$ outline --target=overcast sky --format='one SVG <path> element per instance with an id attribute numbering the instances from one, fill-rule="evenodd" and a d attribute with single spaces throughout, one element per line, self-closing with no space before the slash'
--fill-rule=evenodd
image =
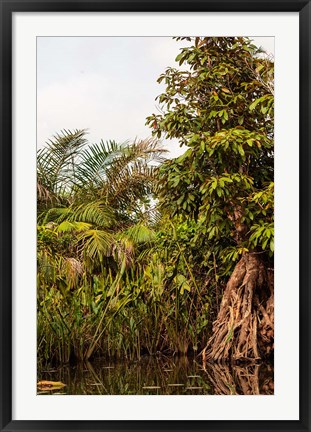
<path id="1" fill-rule="evenodd" d="M 106 141 L 111 139 L 119 142 L 150 137 L 152 131 L 145 125 L 146 117 L 157 112 L 156 96 L 164 90 L 164 85 L 159 85 L 156 81 L 159 76 L 169 66 L 177 66 L 175 59 L 185 42 L 179 42 L 167 37 L 37 37 L 37 146 L 42 147 L 47 140 L 63 129 L 88 129 L 88 138 L 90 142 Z M 269 53 L 274 53 L 274 38 L 269 37 L 252 38 L 257 46 L 261 46 Z M 184 151 L 175 143 L 166 142 L 173 158 Z"/>

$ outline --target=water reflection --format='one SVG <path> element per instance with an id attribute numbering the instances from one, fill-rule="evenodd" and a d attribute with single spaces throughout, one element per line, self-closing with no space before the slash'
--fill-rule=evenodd
<path id="1" fill-rule="evenodd" d="M 260 395 L 258 394 L 270 395 L 274 394 L 274 379 L 273 368 L 271 364 L 266 364 L 246 366 L 235 366 L 230 369 L 227 365 L 212 364 L 214 365 L 206 365 L 204 368 L 215 394 L 220 395 Z"/>
<path id="2" fill-rule="evenodd" d="M 273 394 L 274 390 L 273 375 L 273 364 L 266 364 L 247 366 L 236 366 L 213 364 L 208 364 L 203 367 L 194 359 L 186 357 L 176 358 L 146 357 L 137 362 L 108 363 L 104 361 L 98 361 L 91 363 L 87 363 L 71 367 L 67 366 L 38 372 L 38 380 L 61 381 L 67 385 L 60 391 L 38 391 L 38 394 L 99 395 L 231 395 L 235 394 L 244 395 Z"/>

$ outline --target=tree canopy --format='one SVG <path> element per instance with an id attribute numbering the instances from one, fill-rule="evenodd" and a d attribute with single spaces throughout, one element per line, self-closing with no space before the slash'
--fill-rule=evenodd
<path id="1" fill-rule="evenodd" d="M 159 193 L 162 206 L 172 216 L 176 214 L 200 221 L 202 232 L 215 248 L 226 239 L 226 244 L 239 246 L 239 248 L 268 250 L 271 256 L 274 248 L 273 239 L 273 175 L 274 158 L 273 145 L 274 133 L 273 62 L 246 38 L 176 38 L 194 42 L 191 46 L 182 49 L 176 60 L 179 64 L 188 66 L 184 71 L 174 68 L 169 68 L 157 80 L 166 84 L 165 92 L 158 96 L 162 113 L 148 117 L 147 122 L 153 129 L 153 134 L 159 137 L 178 138 L 181 146 L 188 146 L 183 155 L 176 159 L 168 161 L 161 167 Z"/>

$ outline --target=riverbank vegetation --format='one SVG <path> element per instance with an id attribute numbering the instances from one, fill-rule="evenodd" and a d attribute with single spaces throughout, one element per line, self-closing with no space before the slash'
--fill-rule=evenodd
<path id="1" fill-rule="evenodd" d="M 274 122 L 273 117 L 273 62 L 245 38 L 185 38 L 185 46 L 177 57 L 178 69 L 168 68 L 159 79 L 167 88 L 158 98 L 162 110 L 146 119 L 153 133 L 152 139 L 120 144 L 113 141 L 90 144 L 85 130 L 62 131 L 37 153 L 38 259 L 37 294 L 38 304 L 38 360 L 41 364 L 88 360 L 96 357 L 138 359 L 144 354 L 200 354 L 203 361 L 252 362 L 271 357 L 274 347 L 273 254 L 274 250 L 273 151 Z M 170 159 L 160 142 L 160 138 L 177 138 L 185 150 L 181 157 Z"/>

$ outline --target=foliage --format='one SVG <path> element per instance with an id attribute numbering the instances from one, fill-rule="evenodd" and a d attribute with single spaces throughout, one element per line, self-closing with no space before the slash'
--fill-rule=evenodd
<path id="1" fill-rule="evenodd" d="M 126 145 L 112 143 L 88 146 L 81 145 L 72 157 L 69 171 L 66 156 L 60 157 L 61 152 L 67 155 L 66 145 L 72 147 L 69 136 L 74 139 L 85 135 L 77 132 L 63 132 L 64 142 L 59 150 L 60 134 L 54 143 L 38 153 L 39 183 L 50 187 L 49 194 L 52 200 L 45 200 L 39 196 L 38 235 L 38 351 L 41 362 L 67 362 L 73 359 L 87 359 L 95 355 L 118 356 L 137 358 L 143 353 L 154 354 L 158 351 L 177 352 L 196 351 L 205 339 L 204 330 L 208 324 L 209 306 L 209 292 L 201 293 L 196 280 L 201 275 L 191 269 L 193 257 L 188 244 L 188 237 L 191 227 L 177 219 L 173 221 L 162 219 L 160 213 L 152 207 L 154 201 L 149 198 L 156 185 L 157 164 L 161 162 L 162 150 L 154 140 Z M 55 164 L 55 147 L 60 163 Z M 43 154 L 45 166 L 51 167 L 43 172 Z M 57 166 L 57 173 L 53 172 L 53 166 Z"/>
<path id="2" fill-rule="evenodd" d="M 162 112 L 148 117 L 147 122 L 153 129 L 155 137 L 177 138 L 186 151 L 176 159 L 164 160 L 164 150 L 155 139 L 120 144 L 113 141 L 88 144 L 85 130 L 63 131 L 54 137 L 38 154 L 38 355 L 41 362 L 68 362 L 74 359 L 84 360 L 96 356 L 138 358 L 143 354 L 178 354 L 196 353 L 204 348 L 208 340 L 212 322 L 218 312 L 225 285 L 240 257 L 249 252 L 259 256 L 272 268 L 274 247 L 273 148 L 273 62 L 245 38 L 181 38 L 193 43 L 182 49 L 176 60 L 185 70 L 169 68 L 158 79 L 166 84 L 166 90 L 158 97 Z M 230 328 L 230 340 L 236 335 Z"/>
<path id="3" fill-rule="evenodd" d="M 240 250 L 266 251 L 272 258 L 274 246 L 273 209 L 273 63 L 245 38 L 198 38 L 184 38 L 194 43 L 182 50 L 175 60 L 188 68 L 184 71 L 169 67 L 158 81 L 166 83 L 166 90 L 158 97 L 162 112 L 148 117 L 147 122 L 153 129 L 153 133 L 159 137 L 178 138 L 181 145 L 186 145 L 187 149 L 181 157 L 162 164 L 159 195 L 163 209 L 171 215 L 177 214 L 197 221 L 201 233 L 209 243 L 211 249 L 225 260 L 232 259 Z"/>
<path id="4" fill-rule="evenodd" d="M 184 154 L 176 159 L 163 164 L 160 170 L 159 198 L 164 212 L 197 222 L 201 242 L 203 237 L 214 260 L 216 291 L 216 303 L 218 303 L 219 281 L 223 292 L 222 299 L 207 345 L 202 351 L 203 361 L 253 361 L 270 356 L 274 346 L 274 329 L 273 280 L 272 276 L 274 243 L 273 183 L 274 153 L 273 148 L 274 128 L 273 63 L 245 38 L 187 38 L 193 45 L 182 49 L 176 60 L 187 65 L 186 72 L 170 67 L 159 78 L 160 82 L 164 80 L 167 89 L 158 98 L 162 105 L 160 114 L 150 116 L 147 120 L 158 137 L 179 138 L 180 144 L 188 147 Z M 212 267 L 211 258 L 208 265 Z"/>
<path id="5" fill-rule="evenodd" d="M 172 354 L 198 350 L 206 340 L 206 328 L 209 322 L 209 291 L 198 287 L 197 281 L 200 275 L 191 272 L 189 255 L 173 234 L 175 227 L 170 224 L 165 231 L 156 234 L 147 228 L 139 239 L 136 259 L 128 261 L 125 255 L 119 266 L 115 267 L 108 263 L 95 273 L 91 261 L 79 261 L 73 258 L 66 258 L 59 242 L 60 237 L 53 235 L 51 229 L 39 227 L 39 246 L 43 240 L 46 248 L 39 248 L 38 260 L 38 347 L 41 361 L 67 362 L 74 358 L 85 359 L 95 355 L 114 357 L 139 358 L 143 353 L 154 354 L 158 351 Z M 47 252 L 47 242 L 54 253 Z M 137 245 L 132 238 L 133 246 Z M 126 236 L 126 231 L 120 237 Z"/>

